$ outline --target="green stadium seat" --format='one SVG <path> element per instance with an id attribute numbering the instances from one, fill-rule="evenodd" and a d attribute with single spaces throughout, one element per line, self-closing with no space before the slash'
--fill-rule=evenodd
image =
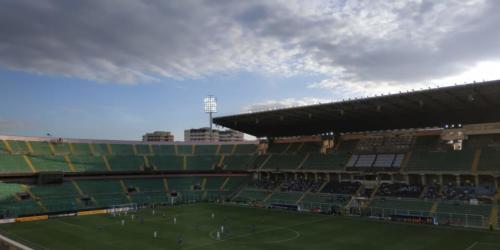
<path id="1" fill-rule="evenodd" d="M 22 155 L 1 155 L 0 158 L 0 173 L 28 173 L 32 172 L 32 171 Z"/>
<path id="2" fill-rule="evenodd" d="M 227 155 L 224 157 L 223 164 L 225 169 L 230 170 L 246 170 L 250 168 L 253 168 L 260 165 L 267 157 L 268 156 L 258 156 L 257 158 L 253 156 L 249 155 Z"/>
<path id="3" fill-rule="evenodd" d="M 54 153 L 57 155 L 67 155 L 71 153 L 71 151 L 68 143 L 51 143 L 53 148 L 54 148 Z"/>
<path id="4" fill-rule="evenodd" d="M 115 155 L 134 155 L 134 153 L 133 146 L 130 144 L 110 144 L 110 146 L 112 150 L 112 154 Z"/>
<path id="5" fill-rule="evenodd" d="M 33 154 L 36 155 L 50 155 L 52 154 L 52 150 L 50 148 L 49 142 L 41 141 L 32 141 L 28 143 L 30 143 L 33 150 Z"/>
<path id="6" fill-rule="evenodd" d="M 86 143 L 72 143 L 71 146 L 73 149 L 73 150 L 72 154 L 77 155 L 91 155 L 90 145 Z"/>
<path id="7" fill-rule="evenodd" d="M 107 156 L 107 159 L 112 171 L 137 171 L 141 170 L 144 166 L 145 165 L 143 156 L 125 155 L 120 155 L 122 156 L 114 155 L 109 155 L 111 156 Z"/>
<path id="8" fill-rule="evenodd" d="M 248 182 L 249 178 L 245 176 L 243 177 L 237 177 L 233 176 L 235 177 L 228 177 L 229 179 L 225 185 L 223 190 L 228 191 L 233 191 L 237 188 L 242 186 Z"/>
<path id="9" fill-rule="evenodd" d="M 231 154 L 233 150 L 233 148 L 236 146 L 233 144 L 223 144 L 220 146 L 219 153 L 220 154 L 225 154 L 223 155 Z"/>
<path id="10" fill-rule="evenodd" d="M 214 168 L 218 163 L 220 159 L 220 156 L 214 156 L 206 155 L 204 156 L 190 156 L 186 157 L 187 165 L 187 170 L 210 170 Z"/>
<path id="11" fill-rule="evenodd" d="M 255 153 L 257 149 L 257 145 L 255 144 L 237 144 L 235 149 L 234 154 L 253 154 Z"/>
<path id="12" fill-rule="evenodd" d="M 206 177 L 205 191 L 206 190 L 220 190 L 220 189 L 226 178 L 226 177 L 221 176 L 217 176 L 215 177 Z"/>
<path id="13" fill-rule="evenodd" d="M 217 150 L 218 145 L 196 145 L 195 148 L 195 154 L 198 155 L 215 155 Z"/>
<path id="14" fill-rule="evenodd" d="M 94 155 L 109 155 L 109 152 L 107 144 L 92 144 L 93 151 Z"/>
<path id="15" fill-rule="evenodd" d="M 196 177 L 192 176 L 194 177 L 168 177 L 167 179 L 170 192 L 171 191 L 181 191 L 179 192 L 194 190 L 193 187 L 196 185 L 201 185 L 201 181 L 200 177 Z"/>
<path id="16" fill-rule="evenodd" d="M 264 169 L 297 169 L 302 161 L 304 160 L 305 156 L 305 155 L 283 154 L 276 154 L 271 156 L 271 157 L 264 166 L 261 167 Z"/>
<path id="17" fill-rule="evenodd" d="M 160 155 L 162 156 L 157 155 L 159 156 L 153 156 L 149 157 L 149 163 L 151 164 L 159 170 L 181 170 L 183 169 L 182 164 L 183 166 L 183 157 L 179 156 L 169 155 Z"/>
<path id="18" fill-rule="evenodd" d="M 87 195 L 102 194 L 122 194 L 125 192 L 124 191 L 119 180 L 80 180 L 76 181 L 77 184 L 83 193 Z"/>
<path id="19" fill-rule="evenodd" d="M 177 145 L 177 154 L 180 155 L 189 155 L 193 154 L 193 146 L 191 145 Z"/>
<path id="20" fill-rule="evenodd" d="M 500 151 L 498 151 L 494 149 L 484 148 L 486 149 L 482 149 L 481 155 L 478 166 L 478 170 L 481 171 L 500 171 Z"/>
<path id="21" fill-rule="evenodd" d="M 301 198 L 304 193 L 302 192 L 274 192 L 267 202 L 270 203 L 288 204 L 291 205 L 296 204 L 299 199 Z"/>
<path id="22" fill-rule="evenodd" d="M 154 154 L 157 155 L 176 155 L 175 148 L 175 146 L 173 145 L 154 145 L 153 148 Z"/>
<path id="23" fill-rule="evenodd" d="M 73 155 L 69 158 L 72 164 L 77 172 L 92 171 L 108 171 L 108 170 L 102 157 L 100 156 L 93 156 L 87 155 L 81 154 L 83 155 Z"/>
<path id="24" fill-rule="evenodd" d="M 151 155 L 152 153 L 151 151 L 150 153 L 150 148 L 148 144 L 137 144 L 135 145 L 137 152 L 137 154 L 140 155 Z"/>
<path id="25" fill-rule="evenodd" d="M 163 180 L 158 178 L 142 178 L 140 179 L 123 179 L 124 183 L 127 188 L 133 188 L 131 187 L 137 188 L 139 192 L 143 193 L 152 192 L 164 192 L 165 190 L 163 182 Z"/>
<path id="26" fill-rule="evenodd" d="M 454 171 L 458 170 L 463 171 L 471 171 L 472 163 L 474 155 L 474 151 L 470 150 L 463 150 L 461 151 L 437 152 L 413 152 L 409 161 L 407 165 L 407 170 L 444 171 Z"/>
<path id="27" fill-rule="evenodd" d="M 13 154 L 26 154 L 30 153 L 29 149 L 25 141 L 18 141 L 10 140 L 6 140 L 6 142 L 10 145 Z"/>
<path id="28" fill-rule="evenodd" d="M 304 163 L 302 167 L 303 169 L 312 170 L 343 170 L 345 165 L 349 159 L 349 155 L 347 153 L 337 152 L 339 153 L 323 154 L 317 154 L 319 153 L 312 154 L 312 152 Z"/>
<path id="29" fill-rule="evenodd" d="M 30 156 L 29 158 L 36 169 L 38 171 L 57 171 L 70 172 L 71 170 L 69 166 L 63 156 L 38 155 L 34 156 Z"/>

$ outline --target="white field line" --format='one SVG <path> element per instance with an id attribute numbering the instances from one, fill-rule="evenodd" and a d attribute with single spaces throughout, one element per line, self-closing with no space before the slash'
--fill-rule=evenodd
<path id="1" fill-rule="evenodd" d="M 0 238 L 1 240 L 18 248 L 24 250 L 33 250 L 33 249 L 20 243 L 9 238 L 5 236 L 0 234 Z"/>
<path id="2" fill-rule="evenodd" d="M 267 232 L 269 232 L 282 229 L 290 229 L 290 227 L 298 226 L 302 225 L 311 224 L 328 220 L 331 218 L 324 218 L 322 219 L 299 223 L 287 226 L 288 227 L 281 227 L 283 226 L 278 227 L 274 227 L 267 229 L 251 233 L 247 233 L 227 238 L 222 240 L 209 243 L 205 244 L 196 245 L 191 247 L 183 248 L 186 249 L 194 249 L 211 245 L 217 244 L 224 241 L 252 236 L 252 235 Z"/>

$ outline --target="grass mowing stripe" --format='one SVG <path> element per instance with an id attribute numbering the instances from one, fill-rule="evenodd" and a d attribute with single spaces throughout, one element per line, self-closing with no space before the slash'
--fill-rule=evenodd
<path id="1" fill-rule="evenodd" d="M 331 219 L 329 218 L 323 218 L 323 219 L 305 222 L 295 224 L 285 227 L 274 227 L 267 229 L 254 232 L 250 233 L 246 233 L 238 235 L 221 240 L 211 243 L 200 245 L 189 247 L 184 249 L 194 249 L 207 246 L 212 245 L 219 243 L 236 239 L 248 237 L 253 235 L 267 232 L 271 232 L 276 230 L 285 229 L 290 229 L 290 227 L 300 226 L 302 225 L 313 224 L 319 222 L 325 221 Z"/>

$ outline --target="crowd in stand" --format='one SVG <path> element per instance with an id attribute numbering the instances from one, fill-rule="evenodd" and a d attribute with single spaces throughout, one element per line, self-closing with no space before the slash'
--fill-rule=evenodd
<path id="1" fill-rule="evenodd" d="M 380 187 L 377 194 L 381 196 L 405 197 L 410 198 L 417 198 L 420 194 L 422 190 L 422 187 L 417 185 L 410 185 L 403 183 L 383 183 Z"/>
<path id="2" fill-rule="evenodd" d="M 427 189 L 426 193 L 424 194 L 424 198 L 427 199 L 434 200 L 438 198 L 439 196 L 439 190 L 440 186 L 436 184 L 430 184 Z"/>
<path id="3" fill-rule="evenodd" d="M 354 194 L 358 190 L 362 183 L 358 182 L 337 182 L 331 181 L 333 182 L 330 182 L 325 186 L 321 192 L 326 193 L 349 194 Z"/>
<path id="4" fill-rule="evenodd" d="M 317 191 L 321 185 L 321 182 L 319 181 L 309 179 L 307 180 L 303 178 L 299 178 L 297 179 L 293 179 L 283 180 L 282 184 L 281 185 L 281 191 L 283 192 L 292 191 L 303 192 L 312 189 L 312 191 Z"/>
<path id="5" fill-rule="evenodd" d="M 481 186 L 477 187 L 470 183 L 466 183 L 462 186 L 457 187 L 450 183 L 443 189 L 443 194 L 441 198 L 443 200 L 461 200 L 466 201 L 472 199 L 477 199 L 483 197 L 492 197 L 496 191 L 494 187 L 488 186 Z"/>

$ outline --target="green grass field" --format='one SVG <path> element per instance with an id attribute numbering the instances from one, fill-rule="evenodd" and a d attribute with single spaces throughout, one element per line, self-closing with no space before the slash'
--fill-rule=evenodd
<path id="1" fill-rule="evenodd" d="M 192 204 L 168 208 L 157 209 L 155 217 L 149 208 L 137 213 L 145 218 L 143 224 L 138 220 L 131 221 L 130 215 L 114 217 L 103 215 L 72 217 L 53 219 L 47 221 L 29 222 L 1 225 L 0 228 L 3 234 L 26 243 L 36 249 L 155 249 L 285 249 L 289 250 L 298 249 L 421 249 L 458 250 L 500 250 L 500 233 L 456 228 L 403 224 L 356 218 L 338 217 L 261 209 L 205 204 Z M 215 241 L 215 233 L 223 222 L 225 226 L 225 234 L 223 240 Z M 177 238 L 181 234 L 183 238 L 183 245 L 177 244 Z M 159 238 L 153 238 L 154 230 L 159 231 Z M 214 221 L 209 217 L 212 212 L 216 215 Z M 127 223 L 122 227 L 121 221 L 124 217 Z M 177 216 L 177 223 L 173 224 L 173 216 Z M 253 231 L 251 224 L 257 225 Z"/>

